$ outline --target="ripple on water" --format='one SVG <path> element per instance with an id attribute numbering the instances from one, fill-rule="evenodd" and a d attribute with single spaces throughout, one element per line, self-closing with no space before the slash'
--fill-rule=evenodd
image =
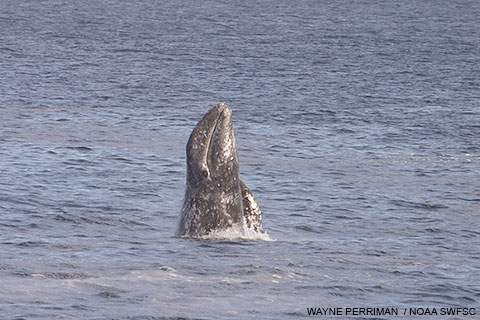
<path id="1" fill-rule="evenodd" d="M 54 272 L 48 271 L 40 272 L 20 271 L 16 271 L 11 273 L 12 275 L 23 278 L 34 278 L 57 279 L 61 280 L 74 279 L 83 279 L 98 278 L 98 276 L 93 275 L 81 272 Z"/>

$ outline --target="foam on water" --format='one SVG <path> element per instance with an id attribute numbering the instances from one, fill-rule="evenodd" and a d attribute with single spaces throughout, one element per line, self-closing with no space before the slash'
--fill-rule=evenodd
<path id="1" fill-rule="evenodd" d="M 236 242 L 237 241 L 276 241 L 270 237 L 266 231 L 257 232 L 248 228 L 245 224 L 233 224 L 230 228 L 219 230 L 215 230 L 206 235 L 200 237 L 200 239 L 207 240 L 232 241 Z"/>

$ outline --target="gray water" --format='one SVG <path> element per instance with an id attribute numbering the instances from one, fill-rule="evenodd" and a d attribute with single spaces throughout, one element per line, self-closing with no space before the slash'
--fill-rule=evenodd
<path id="1" fill-rule="evenodd" d="M 308 307 L 457 307 L 480 308 L 480 3 L 476 1 L 136 1 L 0 0 L 0 319 L 294 319 L 307 317 Z M 223 101 L 232 107 L 242 178 L 254 193 L 264 213 L 264 230 L 273 241 L 193 241 L 174 237 L 182 203 L 185 181 L 185 144 L 194 125 L 213 104 Z"/>

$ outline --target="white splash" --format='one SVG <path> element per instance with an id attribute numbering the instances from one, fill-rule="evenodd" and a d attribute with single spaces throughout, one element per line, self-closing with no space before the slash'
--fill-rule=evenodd
<path id="1" fill-rule="evenodd" d="M 219 230 L 215 230 L 206 235 L 199 237 L 199 239 L 208 240 L 231 241 L 274 241 L 276 240 L 271 238 L 266 231 L 262 232 L 257 232 L 248 228 L 245 224 L 233 224 L 232 226 L 226 229 Z"/>

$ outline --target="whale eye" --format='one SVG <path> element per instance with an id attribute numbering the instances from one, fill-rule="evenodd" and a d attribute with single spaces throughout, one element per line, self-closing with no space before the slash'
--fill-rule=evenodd
<path id="1" fill-rule="evenodd" d="M 202 176 L 206 178 L 210 175 L 209 174 L 208 170 L 204 169 L 202 169 L 201 174 L 204 175 Z"/>

